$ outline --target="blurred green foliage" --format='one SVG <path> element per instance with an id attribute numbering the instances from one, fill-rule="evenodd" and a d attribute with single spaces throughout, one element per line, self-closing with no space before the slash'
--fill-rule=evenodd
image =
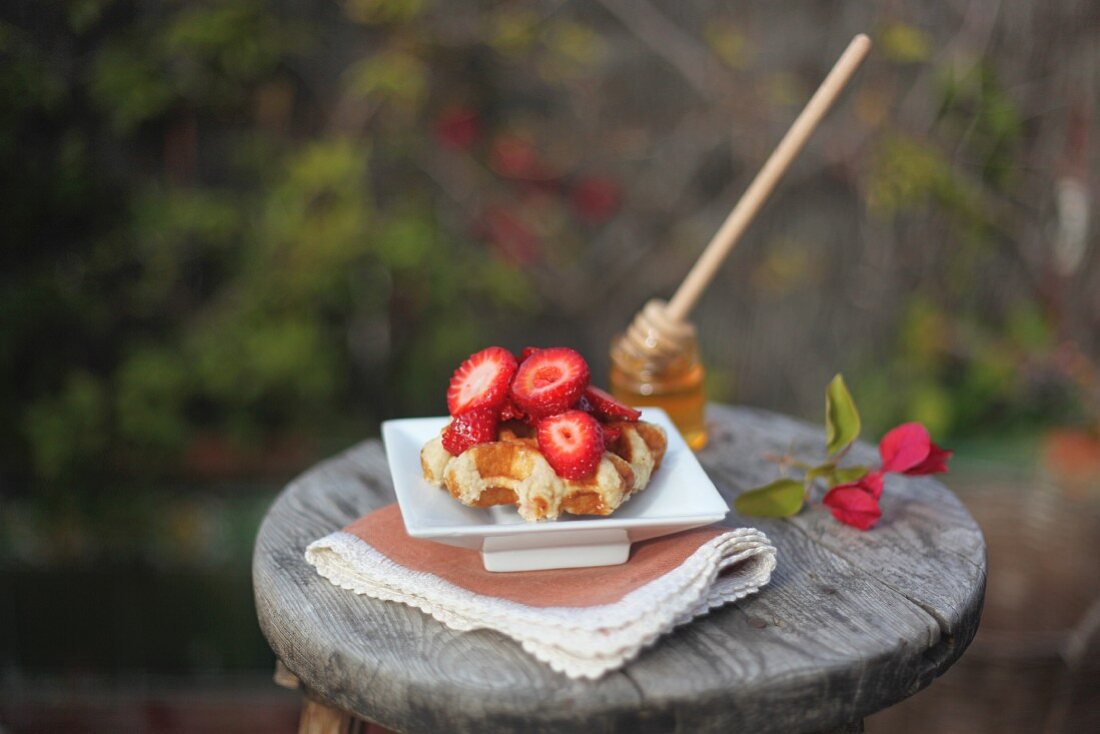
<path id="1" fill-rule="evenodd" d="M 863 371 L 856 382 L 861 405 L 868 405 L 869 423 L 881 429 L 905 420 L 922 420 L 936 436 L 972 435 L 990 431 L 1033 430 L 1044 423 L 1085 418 L 1077 389 L 1056 366 L 1057 316 L 1030 283 L 1014 281 L 1009 303 L 991 303 L 989 287 L 1016 268 L 1004 266 L 1014 260 L 1012 218 L 1005 203 L 1018 195 L 1018 172 L 1024 132 L 1020 113 L 988 64 L 976 63 L 965 76 L 947 72 L 938 75 L 939 113 L 929 134 L 919 138 L 898 129 L 880 139 L 867 183 L 867 204 L 870 215 L 897 228 L 911 227 L 917 218 L 932 223 L 943 245 L 928 243 L 934 254 L 935 269 L 925 273 L 906 305 L 885 365 L 876 358 L 874 367 Z M 916 61 L 926 55 L 914 51 L 923 45 L 902 26 L 891 26 L 885 35 L 887 51 L 901 60 Z"/>
<path id="2" fill-rule="evenodd" d="M 427 382 L 438 382 L 481 335 L 476 311 L 505 305 L 522 309 L 528 301 L 521 274 L 497 256 L 440 228 L 431 196 L 379 197 L 370 138 L 318 126 L 317 99 L 295 69 L 323 43 L 308 6 L 287 7 L 275 2 L 134 3 L 105 1 L 68 3 L 63 14 L 37 15 L 32 33 L 14 22 L 0 22 L 0 173 L 5 193 L 0 219 L 7 231 L 0 308 L 0 450 L 6 473 L 61 487 L 119 473 L 172 473 L 186 467 L 197 439 L 213 436 L 225 451 L 250 450 L 289 434 L 355 436 L 399 403 L 405 409 L 434 411 L 440 395 L 423 395 Z M 413 42 L 346 60 L 339 104 L 356 105 L 422 141 L 431 137 L 430 75 Z M 352 2 L 346 7 L 352 20 L 368 23 L 406 21 L 417 14 L 420 2 Z M 385 166 L 415 171 L 416 144 L 390 147 Z"/>
<path id="3" fill-rule="evenodd" d="M 440 411 L 443 381 L 458 360 L 479 346 L 546 326 L 603 344 L 639 302 L 680 275 L 655 257 L 657 273 L 638 269 L 639 254 L 680 247 L 670 221 L 717 209 L 713 197 L 735 174 L 720 159 L 749 171 L 774 141 L 775 121 L 787 119 L 808 94 L 814 76 L 792 63 L 777 69 L 752 39 L 763 14 L 732 17 L 696 8 L 708 21 L 681 38 L 755 109 L 723 108 L 726 92 L 687 105 L 682 90 L 706 85 L 705 77 L 653 77 L 678 68 L 625 25 L 580 6 L 558 11 L 517 3 L 464 6 L 460 23 L 431 0 L 176 1 L 82 0 L 43 8 L 26 2 L 0 24 L 0 220 L 6 233 L 0 304 L 0 456 L 5 474 L 60 487 L 113 476 L 256 469 L 255 456 L 290 445 L 313 454 L 364 433 L 386 416 Z M 957 64 L 936 53 L 937 36 L 884 10 L 876 37 L 882 60 L 867 76 L 852 119 L 866 142 L 853 165 L 872 226 L 894 233 L 896 293 L 892 342 L 845 347 L 845 368 L 871 431 L 913 418 L 927 423 L 937 437 L 1074 417 L 1073 393 L 1047 369 L 1060 340 L 1057 319 L 1032 287 L 1011 282 L 1011 300 L 979 285 L 987 272 L 1016 273 L 1006 203 L 1019 199 L 1026 116 L 989 61 Z M 809 249 L 831 235 L 777 235 L 749 280 L 765 310 L 819 287 L 833 304 L 842 301 L 858 276 L 832 274 L 830 260 Z M 907 75 L 918 75 L 927 127 L 916 125 L 892 108 Z M 734 357 L 712 366 L 712 396 L 732 396 L 739 367 Z M 603 236 L 624 195 L 620 179 L 641 170 L 625 227 Z M 666 191 L 655 180 L 695 154 Z M 618 178 L 600 169 L 603 150 L 627 172 Z M 739 114 L 737 135 L 727 136 L 729 115 Z M 695 221 L 692 246 L 707 233 Z"/>

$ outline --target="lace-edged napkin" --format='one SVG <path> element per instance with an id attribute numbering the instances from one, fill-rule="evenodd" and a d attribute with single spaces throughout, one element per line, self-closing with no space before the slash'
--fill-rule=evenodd
<path id="1" fill-rule="evenodd" d="M 479 552 L 408 537 L 396 503 L 373 512 L 308 546 L 305 556 L 320 574 L 337 586 L 378 599 L 399 602 L 418 608 L 455 630 L 494 629 L 518 641 L 527 652 L 570 678 L 596 678 L 625 664 L 664 633 L 716 607 L 746 597 L 768 584 L 776 562 L 776 551 L 764 534 L 754 529 L 700 528 L 633 544 L 629 561 L 619 566 L 498 573 L 484 571 Z"/>

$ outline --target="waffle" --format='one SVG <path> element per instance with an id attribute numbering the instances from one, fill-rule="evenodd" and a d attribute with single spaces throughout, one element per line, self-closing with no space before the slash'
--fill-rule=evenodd
<path id="1" fill-rule="evenodd" d="M 609 515 L 634 493 L 642 490 L 661 462 L 668 442 L 663 429 L 651 423 L 639 421 L 608 424 L 621 429 L 621 436 L 606 450 L 594 473 L 583 480 L 567 480 L 557 475 L 539 450 L 531 429 L 522 423 L 508 422 L 501 427 L 500 440 L 476 445 L 454 457 L 444 448 L 440 437 L 433 438 L 421 450 L 421 463 L 425 479 L 435 486 L 443 487 L 456 499 L 468 506 L 482 508 L 497 505 L 516 504 L 519 515 L 528 521 L 557 519 L 562 512 L 578 515 Z"/>

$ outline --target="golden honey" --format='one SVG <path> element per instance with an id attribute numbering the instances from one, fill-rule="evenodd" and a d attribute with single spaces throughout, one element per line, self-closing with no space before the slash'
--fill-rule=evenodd
<path id="1" fill-rule="evenodd" d="M 704 387 L 705 370 L 701 362 L 693 328 L 689 327 L 676 336 L 676 351 L 658 355 L 637 349 L 638 335 L 622 334 L 612 342 L 610 385 L 613 396 L 627 404 L 640 407 L 655 406 L 665 410 L 693 450 L 700 450 L 708 441 L 704 415 L 706 399 Z"/>

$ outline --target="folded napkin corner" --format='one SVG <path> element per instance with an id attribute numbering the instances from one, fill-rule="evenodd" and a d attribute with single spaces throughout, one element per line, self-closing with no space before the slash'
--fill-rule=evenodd
<path id="1" fill-rule="evenodd" d="M 455 630 L 492 629 L 515 639 L 529 654 L 571 678 L 597 678 L 627 663 L 668 631 L 716 608 L 753 594 L 769 582 L 776 563 L 776 550 L 763 532 L 750 528 L 702 528 L 635 543 L 625 565 L 506 573 L 485 572 L 478 552 L 408 537 L 397 505 L 388 505 L 308 545 L 305 556 L 319 574 L 338 587 L 377 599 L 411 605 Z"/>

